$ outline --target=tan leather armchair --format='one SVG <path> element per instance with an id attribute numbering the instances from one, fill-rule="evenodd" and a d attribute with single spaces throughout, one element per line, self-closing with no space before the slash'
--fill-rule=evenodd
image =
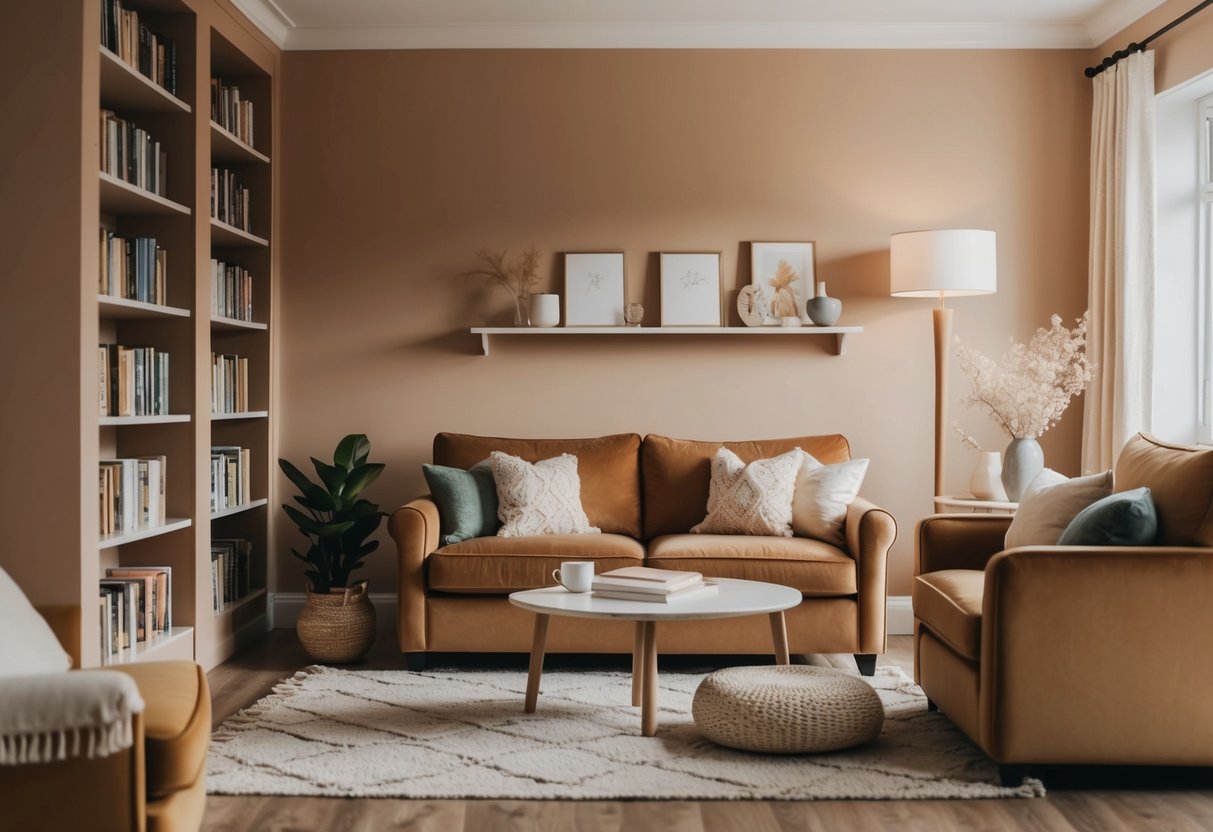
<path id="1" fill-rule="evenodd" d="M 133 677 L 145 702 L 144 712 L 134 715 L 134 742 L 130 748 L 101 758 L 73 758 L 56 762 L 0 766 L 0 804 L 4 806 L 4 828 L 28 830 L 88 830 L 92 832 L 181 832 L 200 829 L 205 806 L 205 761 L 211 729 L 211 701 L 206 677 L 200 666 L 192 662 L 147 662 L 112 667 Z M 68 652 L 78 657 L 79 607 L 70 606 L 38 608 Z"/>
<path id="2" fill-rule="evenodd" d="M 1030 764 L 1213 765 L 1213 662 L 1207 661 L 1213 625 L 1213 451 L 1169 445 L 1140 434 L 1123 450 L 1114 475 L 1116 491 L 1150 486 L 1160 520 L 1159 545 L 1148 547 L 1105 547 L 1049 546 L 1002 549 L 1010 517 L 990 515 L 935 515 L 918 523 L 913 598 L 915 617 L 915 675 L 933 707 L 942 711 L 999 765 L 1003 784 L 1018 784 Z"/>

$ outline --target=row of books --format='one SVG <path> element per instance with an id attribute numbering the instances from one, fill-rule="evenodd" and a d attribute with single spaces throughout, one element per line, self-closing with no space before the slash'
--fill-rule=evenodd
<path id="1" fill-rule="evenodd" d="M 250 190 L 242 184 L 234 171 L 223 168 L 213 168 L 211 174 L 211 216 L 220 221 L 244 231 L 250 231 Z"/>
<path id="2" fill-rule="evenodd" d="M 152 237 L 123 237 L 102 227 L 100 231 L 100 270 L 98 292 L 103 295 L 157 304 L 166 304 L 166 285 L 167 253 Z"/>
<path id="3" fill-rule="evenodd" d="M 169 353 L 152 347 L 132 347 L 114 344 L 101 344 L 98 348 L 99 386 L 99 416 L 136 416 L 167 415 L 169 411 Z"/>
<path id="4" fill-rule="evenodd" d="M 673 603 L 691 597 L 699 597 L 717 592 L 718 585 L 711 581 L 705 581 L 701 573 L 696 572 L 632 566 L 615 569 L 595 576 L 592 583 L 592 596 L 606 598 L 657 603 Z"/>
<path id="5" fill-rule="evenodd" d="M 161 196 L 165 195 L 166 167 L 166 155 L 160 143 L 152 139 L 149 133 L 131 122 L 118 117 L 113 111 L 101 109 L 100 161 L 102 170 L 106 173 L 133 185 Z"/>
<path id="6" fill-rule="evenodd" d="M 100 533 L 104 536 L 153 528 L 166 523 L 166 459 L 163 455 L 100 461 L 99 467 L 99 485 Z"/>
<path id="7" fill-rule="evenodd" d="M 250 591 L 252 541 L 245 539 L 213 539 L 211 545 L 211 584 L 213 608 L 215 612 L 223 612 L 227 605 L 245 597 Z"/>
<path id="8" fill-rule="evenodd" d="M 251 458 L 249 449 L 236 446 L 213 446 L 211 450 L 210 505 L 212 512 L 238 507 L 249 501 L 251 493 L 249 482 L 251 470 Z"/>
<path id="9" fill-rule="evenodd" d="M 169 631 L 172 625 L 172 590 L 171 567 L 163 566 L 123 567 L 106 569 L 106 578 L 99 580 L 99 609 L 103 660 L 116 657 L 125 651 L 129 655 L 136 654 L 140 648 L 157 635 Z"/>
<path id="10" fill-rule="evenodd" d="M 233 86 L 225 86 L 219 78 L 211 78 L 211 119 L 216 123 L 248 145 L 253 146 L 253 103 L 240 97 L 239 87 Z"/>
<path id="11" fill-rule="evenodd" d="M 127 10 L 121 0 L 101 0 L 101 43 L 125 63 L 175 96 L 177 87 L 176 50 L 175 41 L 153 31 L 141 20 L 138 11 Z"/>
<path id="12" fill-rule="evenodd" d="M 229 354 L 212 354 L 212 394 L 211 409 L 212 413 L 243 413 L 249 411 L 248 395 L 249 391 L 249 359 Z"/>
<path id="13" fill-rule="evenodd" d="M 212 281 L 212 296 L 211 300 L 212 314 L 243 321 L 253 321 L 252 284 L 252 276 L 248 270 L 238 265 L 230 264 L 212 258 L 211 263 Z"/>

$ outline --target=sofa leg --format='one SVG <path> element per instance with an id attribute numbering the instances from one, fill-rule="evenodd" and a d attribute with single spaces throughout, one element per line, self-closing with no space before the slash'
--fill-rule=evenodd
<path id="1" fill-rule="evenodd" d="M 1010 788 L 1020 787 L 1026 775 L 1027 766 L 1020 764 L 1001 764 L 998 766 L 1000 783 L 1003 787 Z"/>
<path id="2" fill-rule="evenodd" d="M 424 652 L 408 652 L 403 655 L 405 655 L 407 670 L 415 672 L 425 671 L 427 662 L 426 663 L 427 654 Z"/>
<path id="3" fill-rule="evenodd" d="M 876 665 L 876 654 L 853 654 L 860 673 L 864 676 L 874 676 Z"/>

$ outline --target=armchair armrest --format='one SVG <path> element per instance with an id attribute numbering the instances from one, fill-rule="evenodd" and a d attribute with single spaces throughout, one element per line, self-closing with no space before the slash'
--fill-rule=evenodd
<path id="1" fill-rule="evenodd" d="M 1213 682 L 1213 665 L 1204 660 L 1213 626 L 1213 549 L 1182 547 L 1018 547 L 995 555 L 986 568 L 983 601 L 979 720 L 983 746 L 999 763 L 1124 763 L 1125 749 L 1132 749 L 1135 764 L 1213 765 L 1213 727 L 1206 694 Z"/>
<path id="2" fill-rule="evenodd" d="M 916 531 L 915 560 L 915 575 L 947 569 L 983 569 L 991 557 L 1003 550 L 1006 532 L 1012 520 L 1011 515 L 975 514 L 939 514 L 928 516 L 919 522 Z"/>
<path id="3" fill-rule="evenodd" d="M 425 558 L 439 546 L 439 517 L 437 505 L 427 495 L 410 501 L 392 513 L 388 526 L 389 533 L 398 547 L 398 615 L 397 628 L 400 647 L 403 652 L 425 651 L 427 642 L 425 627 L 425 581 L 424 566 Z"/>
<path id="4" fill-rule="evenodd" d="M 54 762 L 72 757 L 105 757 L 131 747 L 133 717 L 144 710 L 144 702 L 135 681 L 125 674 L 112 671 L 86 671 L 26 675 L 0 678 L 0 699 L 5 703 L 0 712 L 0 765 L 11 765 Z"/>
<path id="5" fill-rule="evenodd" d="M 861 497 L 850 503 L 844 524 L 844 531 L 848 550 L 856 560 L 859 619 L 858 624 L 860 653 L 883 653 L 886 647 L 887 633 L 887 566 L 888 554 L 897 536 L 896 520 L 891 513 Z"/>

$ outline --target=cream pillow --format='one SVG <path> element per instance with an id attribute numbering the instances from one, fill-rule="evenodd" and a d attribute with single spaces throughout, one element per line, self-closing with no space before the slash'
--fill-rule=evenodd
<path id="1" fill-rule="evenodd" d="M 490 459 L 498 500 L 498 517 L 503 525 L 497 532 L 498 536 L 515 537 L 550 534 L 573 534 L 600 533 L 599 529 L 590 525 L 581 503 L 577 458 L 569 454 L 533 463 L 499 451 L 493 451 Z"/>
<path id="2" fill-rule="evenodd" d="M 798 448 L 773 458 L 755 460 L 747 465 L 731 450 L 721 447 L 712 459 L 707 515 L 703 521 L 690 529 L 691 533 L 792 536 L 792 502 L 796 479 L 804 452 Z"/>
<path id="3" fill-rule="evenodd" d="M 806 452 L 797 476 L 792 506 L 792 527 L 795 535 L 819 539 L 840 546 L 845 544 L 843 526 L 849 506 L 858 494 L 869 464 L 869 459 L 857 459 L 837 464 L 825 465 Z"/>
<path id="4" fill-rule="evenodd" d="M 0 677 L 8 677 L 63 672 L 71 668 L 72 659 L 63 649 L 47 622 L 30 603 L 20 588 L 4 570 L 0 569 L 0 653 Z"/>
<path id="5" fill-rule="evenodd" d="M 1020 499 L 1018 507 L 1005 537 L 1005 547 L 1056 545 L 1062 534 L 1076 515 L 1088 506 L 1112 493 L 1112 471 L 1072 479 L 1046 468 L 1031 481 Z"/>

